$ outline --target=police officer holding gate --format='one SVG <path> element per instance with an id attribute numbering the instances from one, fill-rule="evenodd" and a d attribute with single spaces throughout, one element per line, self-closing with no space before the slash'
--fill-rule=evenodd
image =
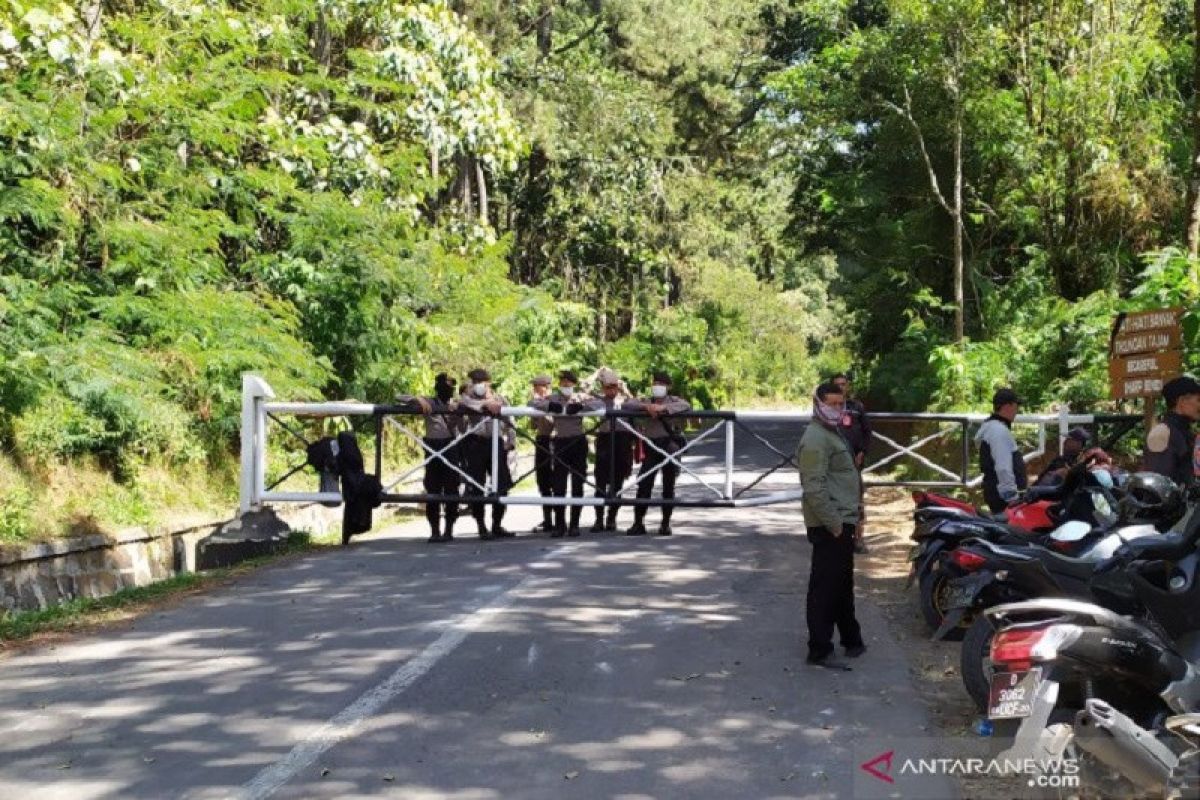
<path id="1" fill-rule="evenodd" d="M 435 455 L 431 454 L 424 473 L 423 486 L 427 495 L 459 496 L 460 475 L 454 467 L 462 465 L 458 447 L 449 446 L 460 430 L 461 418 L 453 416 L 457 406 L 454 396 L 454 383 L 446 373 L 436 375 L 433 398 L 401 394 L 396 399 L 408 412 L 424 414 L 425 434 L 422 441 Z M 453 501 L 445 502 L 426 502 L 426 517 L 431 529 L 430 543 L 449 541 L 453 539 L 453 530 L 458 514 L 458 503 Z M 440 523 L 443 508 L 445 513 L 445 530 L 441 530 Z"/>
<path id="2" fill-rule="evenodd" d="M 669 418 L 691 410 L 691 404 L 682 398 L 669 393 L 673 382 L 667 373 L 660 371 L 653 373 L 650 399 L 632 399 L 624 404 L 624 410 L 646 413 L 649 418 L 641 422 L 642 435 L 649 441 L 644 446 L 645 456 L 638 474 L 637 498 L 644 500 L 651 497 L 656 474 L 662 472 L 662 497 L 669 500 L 675 498 L 675 483 L 680 471 L 678 465 L 669 461 L 668 455 L 673 455 L 685 446 L 686 440 L 681 431 Z M 635 522 L 625 533 L 630 536 L 647 535 L 644 521 L 647 511 L 647 505 L 639 504 L 635 507 Z M 673 508 L 664 504 L 658 536 L 671 536 L 670 520 Z"/>
<path id="3" fill-rule="evenodd" d="M 553 486 L 555 497 L 565 497 L 569 482 L 572 497 L 582 497 L 587 473 L 588 443 L 583 428 L 583 419 L 577 415 L 583 411 L 598 409 L 603 405 L 600 401 L 577 391 L 578 377 L 572 370 L 562 370 L 559 375 L 559 388 L 547 397 L 535 398 L 528 404 L 533 408 L 558 415 L 555 420 Z M 582 509 L 578 504 L 570 508 L 570 527 L 566 526 L 566 507 L 561 505 L 554 508 L 555 526 L 551 534 L 555 538 L 565 536 L 576 537 L 580 535 L 579 521 Z"/>
<path id="4" fill-rule="evenodd" d="M 512 487 L 512 478 L 505 452 L 499 453 L 495 474 L 493 474 L 492 445 L 493 429 L 501 425 L 500 437 L 502 450 L 506 451 L 513 448 L 512 431 L 502 419 L 493 419 L 465 438 L 463 451 L 467 474 L 479 485 L 484 485 L 489 475 L 493 478 L 496 496 L 506 496 Z M 482 368 L 470 371 L 467 391 L 458 398 L 458 408 L 495 417 L 506 403 L 505 399 L 493 390 L 489 373 Z M 472 509 L 481 539 L 508 538 L 514 535 L 502 527 L 506 507 L 499 503 L 492 503 L 492 525 L 490 530 L 485 523 L 485 511 L 483 503 L 474 503 Z M 482 489 L 468 481 L 465 495 L 477 497 L 482 495 Z"/>
<path id="5" fill-rule="evenodd" d="M 594 472 L 595 496 L 599 498 L 615 497 L 631 474 L 633 460 L 634 436 L 617 419 L 605 418 L 598 427 L 596 441 L 596 458 Z M 601 388 L 601 400 L 606 410 L 620 410 L 628 398 L 617 372 L 605 366 L 596 373 L 596 381 Z M 596 506 L 593 532 L 615 531 L 619 506 Z"/>
<path id="6" fill-rule="evenodd" d="M 553 435 L 555 427 L 554 417 L 534 417 L 531 421 L 535 436 L 534 473 L 539 494 L 543 497 L 550 497 L 554 495 L 554 450 Z M 541 374 L 532 379 L 532 391 L 530 405 L 549 396 L 552 381 L 549 375 Z M 534 527 L 533 532 L 551 532 L 554 527 L 552 515 L 553 507 L 549 505 L 542 505 L 543 522 L 539 525 Z"/>

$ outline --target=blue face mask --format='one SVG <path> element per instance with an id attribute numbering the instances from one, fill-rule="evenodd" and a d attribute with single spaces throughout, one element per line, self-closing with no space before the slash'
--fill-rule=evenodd
<path id="1" fill-rule="evenodd" d="M 1091 472 L 1091 475 L 1102 488 L 1110 489 L 1114 488 L 1114 482 L 1111 473 L 1105 469 L 1099 469 Z"/>

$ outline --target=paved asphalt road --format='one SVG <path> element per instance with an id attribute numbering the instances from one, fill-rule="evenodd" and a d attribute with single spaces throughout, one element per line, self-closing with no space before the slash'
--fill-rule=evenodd
<path id="1" fill-rule="evenodd" d="M 896 759 L 932 755 L 920 741 L 928 722 L 878 610 L 863 601 L 858 608 L 871 648 L 851 672 L 833 672 L 803 665 L 803 606 L 808 556 L 797 505 L 753 509 L 680 511 L 673 539 L 591 535 L 573 541 L 527 536 L 493 543 L 462 536 L 451 545 L 427 545 L 422 524 L 410 524 L 355 541 L 354 545 L 269 566 L 219 589 L 116 629 L 0 659 L 0 798 L 337 797 L 458 798 L 748 798 L 953 797 L 953 789 L 942 778 L 886 784 L 865 774 L 859 765 L 881 751 L 880 736 L 903 741 Z M 536 510 L 510 510 L 511 528 L 528 530 Z"/>

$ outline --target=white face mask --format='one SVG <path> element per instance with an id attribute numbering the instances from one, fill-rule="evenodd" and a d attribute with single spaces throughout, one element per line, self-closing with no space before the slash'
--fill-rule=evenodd
<path id="1" fill-rule="evenodd" d="M 572 397 L 574 390 L 574 386 L 560 386 L 559 389 L 560 394 L 564 397 Z"/>
<path id="2" fill-rule="evenodd" d="M 651 388 L 651 393 L 654 398 L 659 399 L 666 398 L 668 391 L 668 387 L 661 384 L 654 384 Z"/>
<path id="3" fill-rule="evenodd" d="M 485 383 L 476 383 L 473 387 L 474 394 L 478 397 L 482 397 L 486 396 L 488 389 L 488 385 Z"/>

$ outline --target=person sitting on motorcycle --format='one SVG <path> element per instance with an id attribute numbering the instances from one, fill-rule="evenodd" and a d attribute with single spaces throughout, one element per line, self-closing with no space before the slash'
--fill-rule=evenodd
<path id="1" fill-rule="evenodd" d="M 1091 441 L 1091 433 L 1084 428 L 1078 427 L 1069 431 L 1062 444 L 1061 454 L 1052 460 L 1040 474 L 1035 484 L 1037 486 L 1054 486 L 1062 483 L 1071 467 L 1081 461 L 1089 463 L 1091 470 L 1110 469 L 1112 464 L 1111 457 L 1099 447 L 1085 449 Z"/>

